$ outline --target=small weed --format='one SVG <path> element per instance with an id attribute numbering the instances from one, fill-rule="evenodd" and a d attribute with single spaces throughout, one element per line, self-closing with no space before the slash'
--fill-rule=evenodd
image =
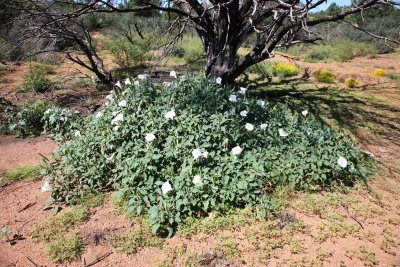
<path id="1" fill-rule="evenodd" d="M 184 236 L 188 236 L 193 235 L 199 233 L 210 234 L 222 229 L 227 230 L 238 228 L 242 226 L 248 225 L 252 222 L 258 221 L 254 215 L 251 210 L 247 209 L 239 210 L 233 210 L 225 214 L 214 212 L 207 218 L 196 218 L 190 217 L 186 219 L 184 224 L 179 225 L 178 231 Z"/>
<path id="2" fill-rule="evenodd" d="M 113 246 L 116 252 L 128 254 L 135 254 L 140 248 L 149 247 L 160 247 L 163 243 L 163 239 L 156 236 L 152 235 L 151 231 L 146 222 L 141 218 L 137 218 L 137 224 L 134 229 L 124 230 L 113 233 L 109 239 L 111 246 Z"/>
<path id="3" fill-rule="evenodd" d="M 382 242 L 380 248 L 385 252 L 391 255 L 396 255 L 396 250 L 397 248 L 400 244 L 400 242 L 397 241 L 392 232 L 389 228 L 385 227 L 382 232 L 383 241 Z"/>
<path id="4" fill-rule="evenodd" d="M 79 205 L 78 204 L 88 208 L 92 208 L 97 207 L 103 204 L 105 199 L 107 196 L 107 194 L 103 192 L 95 192 L 91 193 L 88 193 L 81 197 L 76 199 L 74 204 L 77 205 Z"/>
<path id="5" fill-rule="evenodd" d="M 66 236 L 60 237 L 52 239 L 50 243 L 46 244 L 44 249 L 46 254 L 50 259 L 58 261 L 58 262 L 71 261 L 81 256 L 85 249 L 85 245 L 82 239 L 77 235 L 70 235 Z"/>
<path id="6" fill-rule="evenodd" d="M 379 264 L 379 260 L 376 257 L 375 253 L 371 251 L 368 251 L 366 247 L 364 246 L 360 246 L 359 249 L 358 258 L 362 261 L 363 261 L 365 266 L 374 266 Z"/>
<path id="7" fill-rule="evenodd" d="M 55 236 L 61 236 L 65 234 L 69 231 L 77 227 L 88 215 L 88 208 L 83 206 L 76 206 L 72 207 L 69 207 L 62 211 L 58 214 L 52 218 L 46 219 L 34 225 L 30 231 L 29 230 L 29 235 L 33 238 L 39 241 L 45 241 L 50 242 Z"/>
<path id="8" fill-rule="evenodd" d="M 30 181 L 40 177 L 40 172 L 43 167 L 44 166 L 36 165 L 21 165 L 6 171 L 2 173 L 0 173 L 0 186 L 13 181 Z"/>
<path id="9" fill-rule="evenodd" d="M 304 248 L 302 240 L 301 240 L 294 238 L 290 241 L 289 248 L 290 252 L 294 254 L 300 254 L 305 252 L 305 248 Z"/>
<path id="10" fill-rule="evenodd" d="M 239 257 L 240 252 L 238 246 L 239 245 L 230 238 L 221 238 L 214 248 L 214 251 L 228 258 L 233 259 Z"/>
<path id="11" fill-rule="evenodd" d="M 328 260 L 333 254 L 333 252 L 325 248 L 321 247 L 319 247 L 316 252 L 316 258 L 318 262 L 322 263 Z"/>
<path id="12" fill-rule="evenodd" d="M 351 259 L 353 259 L 356 253 L 354 253 L 356 252 L 350 249 L 351 248 L 344 247 L 343 250 L 345 254 L 345 256 Z"/>

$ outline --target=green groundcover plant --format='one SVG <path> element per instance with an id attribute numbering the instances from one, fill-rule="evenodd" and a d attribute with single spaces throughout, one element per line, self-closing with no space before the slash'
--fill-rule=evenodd
<path id="1" fill-rule="evenodd" d="M 307 111 L 296 113 L 277 103 L 267 102 L 248 95 L 245 89 L 223 88 L 214 82 L 201 78 L 183 76 L 169 85 L 158 85 L 145 81 L 129 83 L 106 97 L 110 101 L 98 112 L 85 118 L 84 125 L 72 139 L 60 145 L 49 166 L 46 177 L 53 187 L 52 204 L 69 202 L 91 190 L 105 189 L 118 191 L 128 202 L 128 211 L 148 216 L 153 233 L 167 233 L 171 235 L 178 224 L 187 217 L 206 215 L 212 210 L 225 211 L 233 207 L 251 207 L 262 216 L 266 216 L 274 204 L 270 196 L 274 188 L 280 185 L 289 185 L 295 189 L 313 190 L 334 182 L 351 182 L 360 177 L 364 179 L 368 169 L 363 164 L 363 154 L 349 139 L 334 131 Z"/>

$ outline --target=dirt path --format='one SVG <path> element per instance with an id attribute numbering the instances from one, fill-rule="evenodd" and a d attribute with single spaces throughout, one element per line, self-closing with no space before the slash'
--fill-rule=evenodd
<path id="1" fill-rule="evenodd" d="M 40 153 L 41 155 L 48 156 L 52 153 L 56 146 L 55 142 L 51 140 L 45 136 L 41 136 L 36 138 L 29 138 L 25 139 L 12 136 L 0 136 L 0 172 L 10 169 L 19 165 L 26 164 L 37 164 L 41 159 Z"/>

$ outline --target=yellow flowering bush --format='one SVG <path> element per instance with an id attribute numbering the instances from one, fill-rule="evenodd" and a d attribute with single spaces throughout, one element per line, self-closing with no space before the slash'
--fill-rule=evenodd
<path id="1" fill-rule="evenodd" d="M 353 88 L 357 86 L 359 82 L 357 79 L 350 77 L 346 79 L 345 82 L 346 86 L 350 88 Z"/>
<path id="2" fill-rule="evenodd" d="M 379 77 L 383 77 L 385 74 L 385 70 L 381 68 L 376 68 L 373 74 L 373 75 Z"/>
<path id="3" fill-rule="evenodd" d="M 329 83 L 333 83 L 335 81 L 335 77 L 333 73 L 330 71 L 325 69 L 321 69 L 321 70 L 316 71 L 313 75 L 316 80 L 320 82 Z"/>
<path id="4" fill-rule="evenodd" d="M 279 76 L 277 77 L 284 78 L 288 77 L 297 76 L 299 73 L 299 67 L 295 65 L 287 63 L 281 62 L 276 62 L 272 67 L 272 71 L 274 76 Z"/>

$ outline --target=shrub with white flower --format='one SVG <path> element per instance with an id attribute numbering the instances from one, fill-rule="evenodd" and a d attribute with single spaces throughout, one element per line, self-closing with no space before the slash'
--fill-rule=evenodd
<path id="1" fill-rule="evenodd" d="M 220 85 L 222 84 L 222 78 L 221 77 L 217 77 L 216 79 L 216 83 Z"/>
<path id="2" fill-rule="evenodd" d="M 168 86 L 145 81 L 138 86 L 128 85 L 115 92 L 109 105 L 97 111 L 103 113 L 99 118 L 94 114 L 86 117 L 79 128 L 73 129 L 72 134 L 78 129 L 82 136 L 60 143 L 45 177 L 52 185 L 52 199 L 56 205 L 70 201 L 94 190 L 118 190 L 120 195 L 129 203 L 128 211 L 146 215 L 154 233 L 173 233 L 177 225 L 189 216 L 207 214 L 214 210 L 224 211 L 236 207 L 251 207 L 265 217 L 273 206 L 270 193 L 277 186 L 286 185 L 296 189 L 310 190 L 330 185 L 334 181 L 353 181 L 367 174 L 364 163 L 364 154 L 351 141 L 312 116 L 305 117 L 280 103 L 268 99 L 268 109 L 259 104 L 256 98 L 249 96 L 236 98 L 237 89 L 219 86 L 213 81 L 181 75 Z M 122 114 L 119 104 L 123 99 L 129 103 Z M 250 111 L 243 121 L 240 111 Z M 338 160 L 339 155 L 349 163 L 345 168 L 342 160 Z M 310 128 L 312 135 L 306 134 Z"/>
<path id="3" fill-rule="evenodd" d="M 232 154 L 235 155 L 239 155 L 241 154 L 243 150 L 240 146 L 235 146 L 237 147 L 232 148 Z"/>
<path id="4" fill-rule="evenodd" d="M 126 78 L 125 83 L 124 81 L 125 85 L 131 85 L 132 84 L 129 78 Z"/>
<path id="5" fill-rule="evenodd" d="M 342 168 L 346 168 L 348 163 L 346 159 L 344 157 L 340 156 L 337 161 L 338 165 Z"/>
<path id="6" fill-rule="evenodd" d="M 111 124 L 113 125 L 117 124 L 124 119 L 124 115 L 121 113 L 119 113 L 112 119 Z"/>
<path id="7" fill-rule="evenodd" d="M 266 106 L 265 105 L 265 101 L 261 100 L 257 100 L 257 104 L 262 107 Z"/>
<path id="8" fill-rule="evenodd" d="M 246 94 L 247 89 L 243 87 L 240 87 L 238 93 L 243 95 Z"/>
<path id="9" fill-rule="evenodd" d="M 121 83 L 119 82 L 121 81 L 116 81 L 118 82 L 114 85 L 117 87 L 121 89 L 122 87 Z"/>
<path id="10" fill-rule="evenodd" d="M 127 101 L 125 100 L 120 100 L 122 101 L 118 102 L 118 106 L 121 107 L 126 107 L 127 105 Z"/>
<path id="11" fill-rule="evenodd" d="M 170 77 L 174 77 L 176 79 L 177 78 L 177 74 L 176 71 L 171 71 L 170 73 Z"/>
<path id="12" fill-rule="evenodd" d="M 230 95 L 228 99 L 230 102 L 237 102 L 237 96 L 235 95 Z"/>
<path id="13" fill-rule="evenodd" d="M 278 129 L 279 136 L 283 137 L 287 137 L 289 135 L 284 129 L 280 128 L 281 129 Z"/>
<path id="14" fill-rule="evenodd" d="M 198 185 L 202 183 L 202 180 L 200 175 L 195 175 L 192 181 L 194 183 L 192 184 Z"/>
<path id="15" fill-rule="evenodd" d="M 167 182 L 163 183 L 162 188 L 162 193 L 165 195 L 170 191 L 172 190 L 172 187 L 170 183 L 169 182 L 168 180 Z"/>
<path id="16" fill-rule="evenodd" d="M 247 117 L 248 111 L 244 110 L 240 112 L 240 115 L 243 117 Z"/>
<path id="17" fill-rule="evenodd" d="M 254 129 L 254 125 L 249 123 L 246 123 L 245 126 L 246 130 L 251 131 L 255 130 Z"/>
<path id="18" fill-rule="evenodd" d="M 192 155 L 194 159 L 197 159 L 203 155 L 203 154 L 200 149 L 195 149 L 192 151 Z"/>
<path id="19" fill-rule="evenodd" d="M 170 111 L 165 114 L 165 118 L 168 119 L 173 119 L 176 115 L 175 111 L 173 110 Z"/>
<path id="20" fill-rule="evenodd" d="M 151 142 L 155 140 L 156 138 L 156 137 L 153 133 L 149 133 L 147 134 L 146 134 L 145 138 L 146 142 Z"/>
<path id="21" fill-rule="evenodd" d="M 302 110 L 302 115 L 306 117 L 308 114 L 308 110 L 304 110 L 303 112 Z"/>

